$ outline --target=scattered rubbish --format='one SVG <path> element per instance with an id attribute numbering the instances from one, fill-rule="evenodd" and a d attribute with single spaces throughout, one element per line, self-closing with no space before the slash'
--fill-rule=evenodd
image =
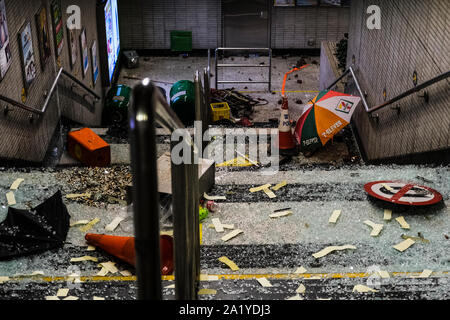
<path id="1" fill-rule="evenodd" d="M 23 278 L 34 277 L 38 275 L 44 276 L 44 272 L 39 270 L 37 271 L 35 271 L 30 274 L 15 274 L 14 277 L 19 278 Z"/>
<path id="2" fill-rule="evenodd" d="M 350 249 L 357 249 L 355 246 L 351 245 L 346 245 L 344 246 L 330 246 L 325 248 L 318 252 L 314 254 L 313 255 L 314 258 L 320 258 L 325 256 L 334 251 L 338 251 Z"/>
<path id="3" fill-rule="evenodd" d="M 243 233 L 243 231 L 239 229 L 237 229 L 229 233 L 221 238 L 223 242 L 224 241 L 225 242 L 235 237 L 241 233 Z"/>
<path id="4" fill-rule="evenodd" d="M 373 292 L 379 292 L 379 290 L 376 290 L 366 286 L 359 284 L 360 285 L 355 285 L 352 292 L 364 293 Z"/>
<path id="5" fill-rule="evenodd" d="M 405 220 L 403 216 L 396 218 L 395 220 L 400 224 L 403 229 L 410 229 L 410 226 L 409 225 Z"/>
<path id="6" fill-rule="evenodd" d="M 127 270 L 122 270 L 124 271 L 119 271 L 120 274 L 125 277 L 129 277 L 133 275 L 132 274 L 131 272 Z"/>
<path id="7" fill-rule="evenodd" d="M 218 259 L 218 260 L 223 263 L 227 265 L 232 271 L 236 271 L 239 270 L 238 266 L 231 260 L 228 257 L 224 256 L 223 256 Z"/>
<path id="8" fill-rule="evenodd" d="M 261 101 L 256 100 L 249 96 L 244 95 L 232 89 L 222 89 L 224 90 L 211 89 L 211 102 L 227 102 L 230 109 L 231 115 L 235 118 L 250 118 L 253 112 L 255 106 L 268 104 L 267 100 L 261 99 L 266 103 L 261 103 Z"/>
<path id="9" fill-rule="evenodd" d="M 390 221 L 392 218 L 392 210 L 386 209 L 384 211 L 384 217 L 383 219 L 387 221 Z"/>
<path id="10" fill-rule="evenodd" d="M 216 275 L 201 274 L 200 277 L 200 281 L 218 281 L 219 279 L 220 278 Z"/>
<path id="11" fill-rule="evenodd" d="M 276 195 L 268 188 L 264 188 L 263 190 L 268 197 L 271 198 L 271 199 L 276 197 Z"/>
<path id="12" fill-rule="evenodd" d="M 284 211 L 291 210 L 290 206 L 289 208 L 279 209 L 275 210 L 274 213 L 280 212 Z"/>
<path id="13" fill-rule="evenodd" d="M 213 218 L 212 221 L 216 231 L 217 232 L 219 233 L 224 232 L 224 229 L 219 219 L 217 218 Z"/>
<path id="14" fill-rule="evenodd" d="M 388 272 L 387 271 L 383 271 L 381 270 L 377 272 L 380 277 L 384 279 L 390 278 L 390 276 Z"/>
<path id="15" fill-rule="evenodd" d="M 94 219 L 89 222 L 89 223 L 84 226 L 79 228 L 80 231 L 85 232 L 86 232 L 93 228 L 92 227 L 100 221 L 100 219 L 98 218 L 94 218 Z"/>
<path id="16" fill-rule="evenodd" d="M 87 251 L 95 251 L 96 250 L 95 246 L 93 246 L 89 245 L 86 250 Z"/>
<path id="17" fill-rule="evenodd" d="M 273 191 L 277 191 L 283 187 L 287 185 L 287 181 L 285 180 L 280 183 L 271 188 Z"/>
<path id="18" fill-rule="evenodd" d="M 303 104 L 303 101 L 299 99 L 298 98 L 295 102 L 296 104 L 301 105 Z"/>
<path id="19" fill-rule="evenodd" d="M 401 238 L 406 239 L 404 240 L 410 239 L 414 241 L 420 241 L 424 243 L 428 243 L 431 242 L 427 239 L 425 239 L 419 232 L 419 236 L 417 237 L 408 236 L 403 234 L 402 233 Z"/>
<path id="20" fill-rule="evenodd" d="M 105 300 L 105 298 L 101 297 L 94 296 L 93 299 L 94 300 Z"/>
<path id="21" fill-rule="evenodd" d="M 292 214 L 293 212 L 289 210 L 285 210 L 287 211 L 282 211 L 269 215 L 270 218 L 278 218 L 287 216 Z"/>
<path id="22" fill-rule="evenodd" d="M 6 192 L 6 197 L 8 205 L 8 206 L 12 206 L 16 204 L 16 200 L 13 192 L 12 191 L 7 193 Z"/>
<path id="23" fill-rule="evenodd" d="M 299 284 L 301 285 L 296 289 L 296 293 L 303 294 L 305 293 L 306 289 L 306 288 L 303 284 Z"/>
<path id="24" fill-rule="evenodd" d="M 109 262 L 100 263 L 99 266 L 105 269 L 109 272 L 113 274 L 117 273 L 119 271 L 116 266 L 115 268 L 116 263 L 111 261 L 107 261 Z"/>
<path id="25" fill-rule="evenodd" d="M 298 295 L 285 299 L 288 300 L 305 300 L 299 295 Z"/>
<path id="26" fill-rule="evenodd" d="M 23 178 L 19 178 L 15 180 L 10 187 L 10 190 L 16 190 L 18 189 L 20 185 L 24 180 Z"/>
<path id="27" fill-rule="evenodd" d="M 217 294 L 217 290 L 212 289 L 208 289 L 204 288 L 198 291 L 198 295 L 213 295 Z"/>
<path id="28" fill-rule="evenodd" d="M 63 299 L 64 300 L 79 300 L 79 298 L 74 296 L 69 296 Z"/>
<path id="29" fill-rule="evenodd" d="M 47 296 L 46 295 L 45 300 L 60 300 L 60 298 L 56 296 Z"/>
<path id="30" fill-rule="evenodd" d="M 89 198 L 91 197 L 91 193 L 84 193 L 82 194 L 70 194 L 66 195 L 67 200 L 68 199 L 85 198 Z"/>
<path id="31" fill-rule="evenodd" d="M 77 221 L 70 223 L 70 227 L 73 227 L 79 225 L 85 225 L 89 223 L 89 220 L 80 220 L 78 221 Z"/>
<path id="32" fill-rule="evenodd" d="M 298 85 L 299 84 L 302 84 L 304 82 L 301 80 L 297 80 Z"/>
<path id="33" fill-rule="evenodd" d="M 332 214 L 329 219 L 329 223 L 333 223 L 335 224 L 340 216 L 341 214 L 341 210 L 334 210 Z"/>
<path id="34" fill-rule="evenodd" d="M 244 127 L 252 127 L 254 125 L 247 117 L 243 117 L 238 121 L 237 120 L 236 124 Z"/>
<path id="35" fill-rule="evenodd" d="M 416 178 L 426 183 L 433 183 L 433 181 L 420 176 L 416 176 Z"/>
<path id="36" fill-rule="evenodd" d="M 222 227 L 225 229 L 234 229 L 234 225 L 226 224 L 222 224 Z M 211 225 L 210 223 L 209 228 L 211 228 L 215 229 L 215 227 L 212 223 Z"/>
<path id="37" fill-rule="evenodd" d="M 428 269 L 426 269 L 417 277 L 420 278 L 426 278 L 430 277 L 433 271 Z"/>
<path id="38" fill-rule="evenodd" d="M 448 235 L 444 235 L 445 239 L 447 239 L 448 241 L 449 237 Z"/>
<path id="39" fill-rule="evenodd" d="M 411 239 L 408 239 L 400 243 L 393 247 L 397 250 L 401 252 L 403 252 L 415 243 L 415 241 Z"/>
<path id="40" fill-rule="evenodd" d="M 380 184 L 386 189 L 389 191 L 394 192 L 395 192 L 395 190 L 385 183 Z"/>
<path id="41" fill-rule="evenodd" d="M 67 288 L 62 288 L 64 289 L 59 289 L 57 292 L 56 296 L 59 297 L 66 297 L 68 295 L 69 289 Z"/>
<path id="42" fill-rule="evenodd" d="M 207 200 L 215 201 L 218 200 L 226 200 L 226 197 L 224 196 L 210 196 L 205 193 L 204 192 L 203 197 Z"/>
<path id="43" fill-rule="evenodd" d="M 91 261 L 98 262 L 98 258 L 97 258 L 90 256 L 82 256 L 84 257 L 75 258 L 71 258 L 70 262 L 74 262 Z"/>
<path id="44" fill-rule="evenodd" d="M 377 224 L 369 220 L 364 221 L 364 223 L 369 226 L 372 227 L 372 231 L 370 235 L 373 237 L 377 237 L 383 228 L 383 225 L 381 224 Z"/>
<path id="45" fill-rule="evenodd" d="M 4 284 L 2 283 L 9 281 L 10 279 L 9 277 L 5 276 L 0 276 L 0 284 Z"/>
<path id="46" fill-rule="evenodd" d="M 209 213 L 209 210 L 206 208 L 204 208 L 200 206 L 199 209 L 199 222 L 201 222 L 208 217 Z"/>
<path id="47" fill-rule="evenodd" d="M 51 197 L 30 211 L 17 209 L 9 207 L 7 217 L 0 225 L 0 258 L 10 258 L 44 251 L 62 246 L 66 238 L 69 227 L 70 216 L 62 200 L 61 192 L 59 190 Z"/>
<path id="48" fill-rule="evenodd" d="M 257 187 L 251 188 L 250 191 L 252 193 L 262 191 L 265 189 L 267 189 L 271 187 L 271 184 L 267 184 Z"/>
<path id="49" fill-rule="evenodd" d="M 298 274 L 302 274 L 306 272 L 308 270 L 306 269 L 302 266 L 300 267 L 298 267 L 294 273 Z"/>
<path id="50" fill-rule="evenodd" d="M 267 278 L 263 277 L 261 278 L 257 278 L 256 280 L 262 285 L 260 286 L 267 287 L 272 287 L 272 285 Z"/>
<path id="51" fill-rule="evenodd" d="M 106 268 L 102 267 L 102 269 L 95 275 L 99 276 L 103 276 L 102 277 L 107 275 L 109 272 Z"/>
<path id="52" fill-rule="evenodd" d="M 170 284 L 172 285 L 169 285 L 163 288 L 168 289 L 174 289 L 175 288 L 175 284 Z"/>
<path id="53" fill-rule="evenodd" d="M 258 167 L 260 166 L 258 162 L 251 160 L 248 156 L 241 153 L 237 150 L 236 149 L 236 153 L 240 156 L 241 156 L 254 165 L 258 166 Z"/>
<path id="54" fill-rule="evenodd" d="M 246 167 L 253 166 L 254 164 L 248 160 L 248 158 L 240 156 L 239 157 L 226 161 L 222 163 L 216 164 L 216 167 Z"/>
<path id="55" fill-rule="evenodd" d="M 218 210 L 218 206 L 214 201 L 210 200 L 208 201 L 207 201 L 206 205 L 206 209 L 208 209 L 208 211 L 212 212 L 216 212 Z"/>
<path id="56" fill-rule="evenodd" d="M 116 217 L 112 222 L 105 227 L 105 230 L 110 231 L 114 231 L 117 227 L 125 218 L 120 217 Z"/>
<path id="57" fill-rule="evenodd" d="M 216 103 L 211 103 L 210 105 L 212 120 L 212 122 L 214 122 L 225 119 L 230 119 L 230 108 L 227 102 L 220 102 Z"/>

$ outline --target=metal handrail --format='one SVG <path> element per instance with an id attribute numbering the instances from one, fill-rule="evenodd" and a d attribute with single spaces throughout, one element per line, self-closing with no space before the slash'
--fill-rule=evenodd
<path id="1" fill-rule="evenodd" d="M 271 69 L 272 63 L 272 48 L 225 48 L 215 48 L 215 88 L 218 89 L 218 84 L 233 84 L 231 83 L 238 84 L 268 84 L 268 91 L 271 91 L 271 75 L 272 67 Z M 262 68 L 268 68 L 269 72 L 269 80 L 267 81 L 219 81 L 218 70 L 219 68 L 223 68 L 225 67 L 235 67 L 243 68 L 241 67 Z M 269 65 L 244 64 L 218 64 L 218 52 L 221 51 L 238 51 L 236 50 L 243 51 L 268 51 L 269 55 Z"/>
<path id="2" fill-rule="evenodd" d="M 374 107 L 370 108 L 365 98 L 365 94 L 362 91 L 360 85 L 353 68 L 350 66 L 345 72 L 330 85 L 326 88 L 329 90 L 333 87 L 346 76 L 350 73 L 352 77 L 355 82 L 356 87 L 362 99 L 363 104 L 367 113 L 371 114 L 373 112 L 381 109 L 409 96 L 432 85 L 445 79 L 450 78 L 450 71 L 444 73 L 435 77 L 434 78 L 423 83 L 411 89 L 406 91 L 384 103 Z"/>
<path id="3" fill-rule="evenodd" d="M 85 85 L 82 82 L 62 68 L 60 68 L 52 84 L 50 91 L 46 93 L 46 97 L 42 109 L 26 105 L 26 104 L 19 102 L 7 97 L 0 94 L 0 100 L 19 108 L 23 109 L 23 110 L 31 112 L 40 116 L 45 113 L 51 98 L 56 88 L 61 75 L 65 75 L 66 76 L 79 85 L 95 98 L 94 103 L 95 103 L 102 98 Z"/>
<path id="4" fill-rule="evenodd" d="M 144 80 L 134 87 L 129 122 L 131 142 L 131 164 L 133 175 L 133 204 L 135 239 L 136 265 L 138 288 L 138 299 L 162 300 L 159 237 L 159 199 L 157 183 L 157 161 L 155 124 L 159 124 L 171 132 L 185 127 L 163 97 L 158 89 L 148 79 Z M 174 251 L 175 299 L 180 300 L 197 300 L 197 290 L 200 273 L 199 217 L 198 162 L 176 164 L 171 160 L 172 206 L 174 226 Z M 187 130 L 182 130 L 182 142 L 171 141 L 171 149 L 178 143 L 186 144 L 182 150 L 189 150 L 191 159 L 199 158 L 199 152 Z"/>

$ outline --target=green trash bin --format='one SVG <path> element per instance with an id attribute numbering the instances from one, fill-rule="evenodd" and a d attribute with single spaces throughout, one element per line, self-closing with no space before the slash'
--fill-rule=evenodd
<path id="1" fill-rule="evenodd" d="M 176 31 L 171 31 L 171 51 L 184 52 L 188 52 L 192 51 L 192 31 L 180 31 L 174 30 Z"/>
<path id="2" fill-rule="evenodd" d="M 195 87 L 193 82 L 188 80 L 182 80 L 175 83 L 172 87 L 170 91 L 170 105 L 171 107 L 180 119 L 185 126 L 192 125 L 195 119 Z"/>
<path id="3" fill-rule="evenodd" d="M 108 92 L 105 99 L 105 106 L 103 110 L 102 119 L 103 125 L 126 124 L 128 117 L 128 109 L 130 102 L 131 93 L 132 89 L 130 87 L 123 85 L 116 85 L 111 88 Z"/>

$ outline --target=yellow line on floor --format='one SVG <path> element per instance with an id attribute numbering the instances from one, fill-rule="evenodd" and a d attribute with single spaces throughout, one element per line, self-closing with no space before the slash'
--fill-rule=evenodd
<path id="1" fill-rule="evenodd" d="M 318 278 L 323 279 L 350 278 L 366 278 L 371 276 L 373 274 L 365 273 L 309 273 L 305 274 L 224 274 L 218 275 L 208 274 L 209 276 L 213 276 L 219 279 L 230 280 L 247 280 L 264 277 L 268 279 L 298 279 L 302 278 L 307 279 L 314 279 Z M 83 282 L 96 282 L 129 281 L 136 281 L 136 276 L 82 276 L 78 279 Z M 36 280 L 46 282 L 65 282 L 75 278 L 74 277 L 64 276 L 57 276 L 53 277 L 47 276 L 35 276 L 31 277 L 22 277 L 10 278 L 7 282 L 18 282 L 26 279 L 31 280 Z M 394 277 L 418 277 L 422 272 L 390 272 L 389 274 Z M 162 280 L 169 281 L 174 281 L 174 275 L 169 275 L 167 276 L 162 276 Z M 450 272 L 446 271 L 441 272 L 433 272 L 434 275 L 448 275 Z"/>

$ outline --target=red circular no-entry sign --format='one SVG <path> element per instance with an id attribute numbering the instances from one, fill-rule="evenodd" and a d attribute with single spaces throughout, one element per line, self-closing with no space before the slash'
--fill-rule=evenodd
<path id="1" fill-rule="evenodd" d="M 395 204 L 414 206 L 423 206 L 432 205 L 442 201 L 443 198 L 441 194 L 435 190 L 431 188 L 413 183 L 408 183 L 400 181 L 378 181 L 374 182 L 370 182 L 364 186 L 365 191 L 371 196 L 384 201 Z"/>

